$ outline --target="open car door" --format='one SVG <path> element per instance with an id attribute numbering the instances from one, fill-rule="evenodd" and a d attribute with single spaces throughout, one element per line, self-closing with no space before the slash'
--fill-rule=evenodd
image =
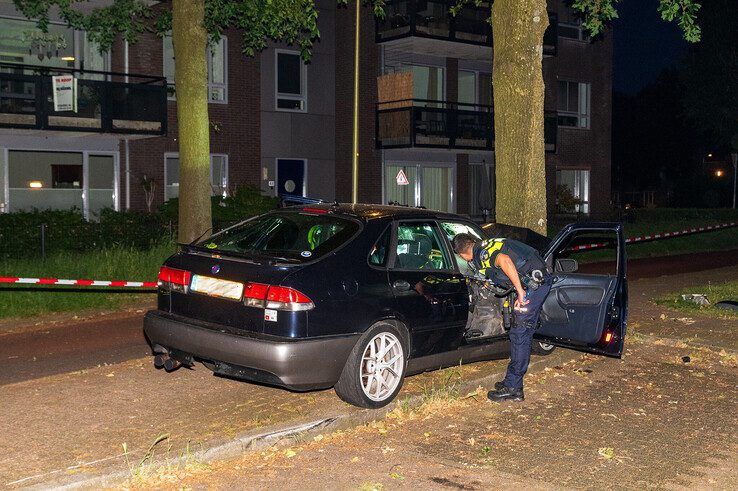
<path id="1" fill-rule="evenodd" d="M 540 326 L 535 336 L 556 345 L 593 353 L 617 357 L 622 355 L 626 326 L 628 293 L 626 275 L 626 261 L 625 240 L 621 224 L 615 223 L 579 223 L 566 226 L 552 242 L 544 257 L 554 277 L 552 288 L 542 308 Z"/>

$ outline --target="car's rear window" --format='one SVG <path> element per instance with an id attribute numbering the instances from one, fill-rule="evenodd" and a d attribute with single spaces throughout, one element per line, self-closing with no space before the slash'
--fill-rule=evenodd
<path id="1" fill-rule="evenodd" d="M 287 260 L 291 262 L 304 262 L 316 259 L 334 250 L 352 238 L 359 228 L 359 224 L 355 221 L 327 214 L 311 214 L 295 212 L 279 212 L 266 214 L 225 230 L 195 245 L 215 252 L 234 253 L 240 255 L 254 255 Z"/>

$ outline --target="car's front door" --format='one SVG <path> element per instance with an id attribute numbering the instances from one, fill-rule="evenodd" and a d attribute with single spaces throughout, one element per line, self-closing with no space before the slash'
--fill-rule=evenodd
<path id="1" fill-rule="evenodd" d="M 553 344 L 599 354 L 619 357 L 622 353 L 626 327 L 627 309 L 627 289 L 625 241 L 621 225 L 616 223 L 582 223 L 568 226 L 555 238 L 545 256 L 547 263 L 553 270 L 553 286 L 542 308 L 541 324 L 535 336 Z M 597 261 L 608 260 L 595 267 L 582 267 L 581 262 Z"/>
<path id="2" fill-rule="evenodd" d="M 395 223 L 390 251 L 388 277 L 395 299 L 396 308 L 402 320 L 409 328 L 411 335 L 411 357 L 418 357 L 457 348 L 461 339 L 459 335 L 465 324 L 468 307 L 468 294 L 464 278 L 458 269 L 436 223 L 431 220 L 408 220 Z"/>

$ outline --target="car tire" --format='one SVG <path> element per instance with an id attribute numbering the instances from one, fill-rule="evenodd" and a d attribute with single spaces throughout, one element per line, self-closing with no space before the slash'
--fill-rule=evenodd
<path id="1" fill-rule="evenodd" d="M 539 340 L 534 339 L 532 343 L 531 352 L 534 354 L 544 356 L 551 354 L 555 350 L 556 346 Z"/>
<path id="2" fill-rule="evenodd" d="M 374 409 L 386 406 L 396 397 L 402 386 L 407 365 L 408 344 L 406 336 L 395 325 L 383 322 L 373 326 L 364 333 L 354 347 L 349 356 L 334 390 L 343 401 L 359 407 Z M 381 349 L 385 351 L 384 357 L 377 351 Z"/>

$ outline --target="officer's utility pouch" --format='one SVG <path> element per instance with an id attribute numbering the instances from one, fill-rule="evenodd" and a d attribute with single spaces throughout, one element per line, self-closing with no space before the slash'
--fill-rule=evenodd
<path id="1" fill-rule="evenodd" d="M 470 294 L 470 304 L 468 317 L 465 332 L 465 338 L 469 341 L 473 341 L 485 339 L 495 336 L 505 334 L 502 306 L 505 299 L 495 296 L 493 291 L 484 286 L 484 282 L 472 281 L 469 288 Z"/>

